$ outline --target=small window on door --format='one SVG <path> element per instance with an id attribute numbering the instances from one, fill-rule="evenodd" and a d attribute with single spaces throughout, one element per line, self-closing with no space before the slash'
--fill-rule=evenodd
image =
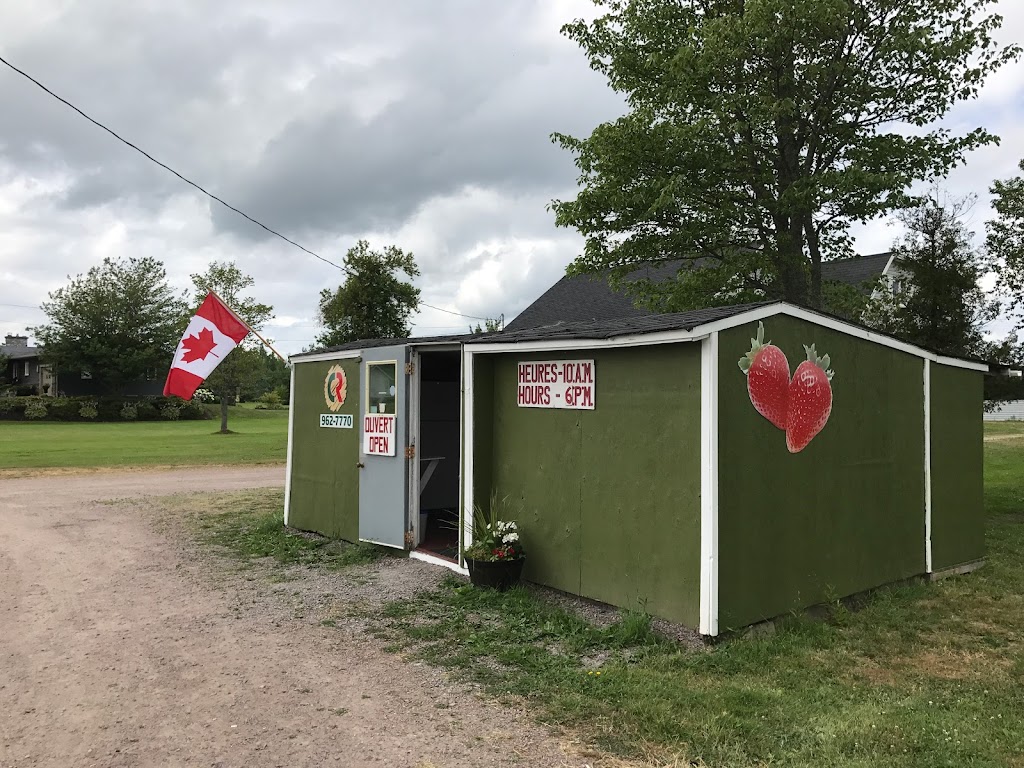
<path id="1" fill-rule="evenodd" d="M 26 360 L 24 363 L 24 375 L 29 377 L 30 373 L 30 361 Z"/>
<path id="2" fill-rule="evenodd" d="M 382 413 L 395 414 L 397 385 L 396 380 L 397 363 L 392 361 L 381 363 L 367 363 L 367 409 L 369 413 Z"/>

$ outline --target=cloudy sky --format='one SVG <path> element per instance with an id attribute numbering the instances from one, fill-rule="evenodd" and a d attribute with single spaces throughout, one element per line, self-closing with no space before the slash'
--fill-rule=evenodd
<path id="1" fill-rule="evenodd" d="M 468 0 L 393 0 L 385 3 L 256 1 L 243 3 L 34 0 L 30 15 L 21 3 L 0 3 L 0 54 L 150 153 L 263 222 L 336 263 L 361 236 L 377 246 L 393 243 L 416 254 L 424 302 L 464 315 L 513 317 L 560 276 L 582 245 L 576 233 L 555 228 L 546 203 L 573 196 L 576 175 L 570 156 L 549 143 L 551 131 L 585 135 L 597 124 L 621 113 L 621 101 L 587 65 L 581 51 L 558 33 L 563 22 L 593 13 L 589 0 L 515 0 L 501 4 Z M 316 337 L 315 310 L 319 290 L 339 284 L 341 273 L 222 208 L 98 129 L 10 70 L 0 67 L 0 334 L 18 332 L 45 319 L 37 307 L 49 292 L 108 256 L 150 255 L 164 261 L 174 285 L 183 289 L 211 260 L 234 260 L 257 280 L 253 294 L 275 307 L 277 318 L 267 329 L 283 353 L 299 351 Z M 1002 145 L 978 151 L 947 180 L 951 192 L 979 194 L 973 225 L 980 232 L 989 213 L 987 188 L 993 179 L 1013 175 L 1024 150 L 1019 139 L 1024 110 L 1024 64 L 1017 63 L 992 77 L 978 100 L 958 107 L 946 120 L 951 129 L 964 132 L 982 124 L 1003 138 Z M 416 334 L 460 333 L 470 321 L 436 309 L 423 309 L 414 320 Z M 1024 2 L 1002 0 L 1002 42 L 1024 42 Z M 856 232 L 859 252 L 887 250 L 897 230 L 879 221 Z"/>

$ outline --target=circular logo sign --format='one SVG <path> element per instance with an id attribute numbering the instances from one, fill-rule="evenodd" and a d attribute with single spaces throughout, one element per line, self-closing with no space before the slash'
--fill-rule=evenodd
<path id="1" fill-rule="evenodd" d="M 326 405 L 332 412 L 336 412 L 344 405 L 347 395 L 347 378 L 344 371 L 340 365 L 335 365 L 330 368 L 325 379 L 324 388 L 324 394 Z"/>

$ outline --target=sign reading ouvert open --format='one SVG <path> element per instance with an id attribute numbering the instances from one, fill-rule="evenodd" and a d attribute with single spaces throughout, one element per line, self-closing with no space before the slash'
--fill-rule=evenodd
<path id="1" fill-rule="evenodd" d="M 368 414 L 363 417 L 363 454 L 370 455 L 396 456 L 396 415 L 386 415 Z"/>
<path id="2" fill-rule="evenodd" d="M 571 409 L 595 409 L 595 369 L 593 360 L 567 360 L 556 361 L 519 362 L 518 369 L 517 403 L 519 407 Z"/>

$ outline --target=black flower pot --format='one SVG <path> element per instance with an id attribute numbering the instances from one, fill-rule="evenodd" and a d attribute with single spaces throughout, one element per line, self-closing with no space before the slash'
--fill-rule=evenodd
<path id="1" fill-rule="evenodd" d="M 475 560 L 467 557 L 466 561 L 470 576 L 471 583 L 476 586 L 493 588 L 499 591 L 504 591 L 516 585 L 520 580 L 525 560 L 521 558 L 511 560 L 493 561 Z"/>

